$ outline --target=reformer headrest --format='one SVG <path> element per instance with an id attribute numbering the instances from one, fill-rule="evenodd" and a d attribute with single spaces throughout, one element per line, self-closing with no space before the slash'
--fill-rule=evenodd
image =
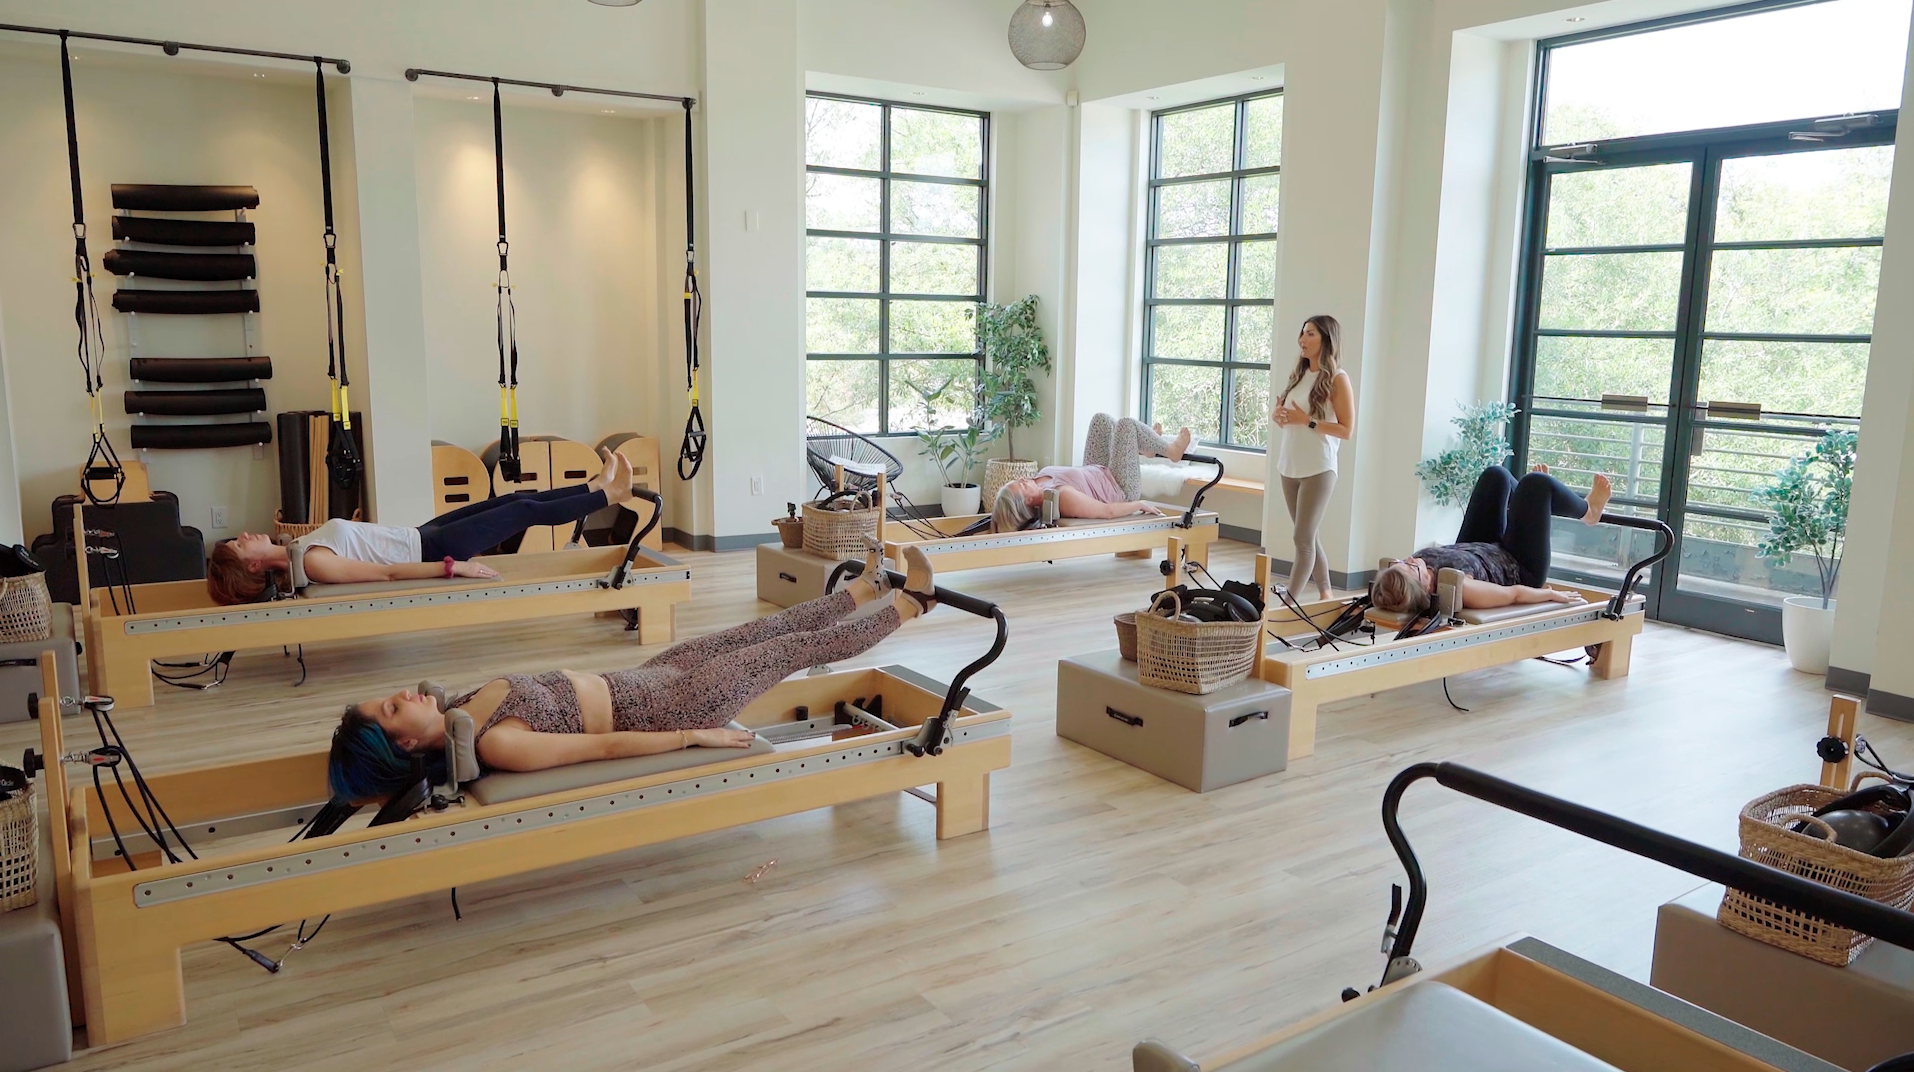
<path id="1" fill-rule="evenodd" d="M 1437 607 L 1444 618 L 1454 618 L 1462 609 L 1462 600 L 1461 596 L 1463 584 L 1467 577 L 1462 571 L 1452 568 L 1441 568 L 1437 574 Z"/>
<path id="2" fill-rule="evenodd" d="M 1055 527 L 1061 519 L 1060 496 L 1059 488 L 1044 488 L 1041 494 L 1041 504 L 1039 521 L 1042 527 Z"/>
<path id="3" fill-rule="evenodd" d="M 454 792 L 458 786 L 476 780 L 481 772 L 475 748 L 475 727 L 472 717 L 461 709 L 447 709 L 447 695 L 443 686 L 431 681 L 421 681 L 417 692 L 434 699 L 445 718 L 446 731 L 445 756 L 449 782 L 446 790 Z"/>

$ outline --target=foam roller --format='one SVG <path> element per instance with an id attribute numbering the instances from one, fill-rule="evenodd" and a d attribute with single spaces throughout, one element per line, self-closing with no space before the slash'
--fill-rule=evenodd
<path id="1" fill-rule="evenodd" d="M 256 208 L 260 202 L 256 189 L 250 186 L 114 184 L 111 189 L 113 207 L 117 209 L 156 211 L 212 211 Z"/>
<path id="2" fill-rule="evenodd" d="M 271 426 L 265 422 L 237 423 L 205 425 L 135 425 L 131 427 L 130 443 L 136 449 L 200 449 L 244 446 L 269 443 L 272 438 Z"/>
<path id="3" fill-rule="evenodd" d="M 123 393 L 126 413 L 175 416 L 225 415 L 258 412 L 266 409 L 266 395 L 262 388 L 200 391 L 145 391 L 129 390 Z"/>
<path id="4" fill-rule="evenodd" d="M 203 291 L 120 290 L 113 295 L 113 307 L 120 312 L 159 314 L 216 314 L 258 312 L 260 308 L 258 291 L 247 289 Z"/>
<path id="5" fill-rule="evenodd" d="M 133 358 L 130 362 L 130 375 L 133 380 L 157 383 L 213 383 L 271 379 L 272 375 L 271 357 L 266 356 L 222 358 Z"/>
<path id="6" fill-rule="evenodd" d="M 142 276 L 178 280 L 211 281 L 228 281 L 252 278 L 255 274 L 255 260 L 251 254 L 201 254 L 112 249 L 105 253 L 102 262 L 107 271 L 118 276 Z"/>
<path id="7" fill-rule="evenodd" d="M 116 215 L 112 219 L 112 236 L 115 240 L 179 246 L 236 246 L 253 244 L 256 236 L 255 226 L 252 222 L 187 220 Z"/>

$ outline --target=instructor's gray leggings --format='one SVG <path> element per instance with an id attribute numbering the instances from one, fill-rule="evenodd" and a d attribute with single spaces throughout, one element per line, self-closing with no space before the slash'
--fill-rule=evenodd
<path id="1" fill-rule="evenodd" d="M 1292 593 L 1300 592 L 1303 583 L 1312 581 L 1320 592 L 1330 589 L 1329 571 L 1326 555 L 1319 537 L 1319 528 L 1336 481 L 1336 471 L 1330 470 L 1305 478 L 1280 477 L 1280 482 L 1285 503 L 1293 522 L 1294 556 L 1288 587 Z"/>
<path id="2" fill-rule="evenodd" d="M 1150 427 L 1133 418 L 1114 418 L 1107 414 L 1099 413 L 1093 416 L 1086 437 L 1082 465 L 1102 465 L 1108 468 L 1128 500 L 1134 501 L 1141 498 L 1141 475 L 1140 456 L 1166 457 L 1170 441 L 1159 435 Z"/>

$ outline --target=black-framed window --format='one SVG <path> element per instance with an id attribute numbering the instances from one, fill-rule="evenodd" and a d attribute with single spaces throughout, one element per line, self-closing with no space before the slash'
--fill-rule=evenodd
<path id="1" fill-rule="evenodd" d="M 889 434 L 970 423 L 975 418 L 981 358 L 974 311 L 986 294 L 988 217 L 989 119 L 986 113 L 813 93 L 806 98 L 807 283 L 806 412 L 866 434 Z"/>
<path id="2" fill-rule="evenodd" d="M 1199 442 L 1256 450 L 1266 447 L 1270 391 L 1283 110 L 1282 90 L 1274 90 L 1152 113 L 1143 333 L 1143 417 L 1170 428 L 1189 426 Z"/>
<path id="3" fill-rule="evenodd" d="M 1646 588 L 1652 617 L 1778 643 L 1782 598 L 1820 595 L 1818 572 L 1808 555 L 1766 560 L 1758 549 L 1772 515 L 1759 491 L 1826 433 L 1857 429 L 1868 361 L 1910 4 L 1905 0 L 1786 0 L 1740 6 L 1541 42 L 1511 392 L 1520 410 L 1513 432 L 1519 462 L 1543 462 L 1574 487 L 1585 487 L 1601 472 L 1616 488 L 1611 511 L 1665 519 L 1676 533 L 1676 548 Z M 1645 557 L 1651 541 L 1637 531 L 1557 523 L 1554 572 L 1565 579 L 1612 585 L 1625 563 Z M 1763 65 L 1783 60 L 1804 69 L 1843 69 L 1839 78 L 1774 82 Z"/>

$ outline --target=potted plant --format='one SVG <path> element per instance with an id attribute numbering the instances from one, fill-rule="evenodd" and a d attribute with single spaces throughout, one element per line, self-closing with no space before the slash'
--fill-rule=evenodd
<path id="1" fill-rule="evenodd" d="M 1480 474 L 1490 466 L 1505 463 L 1511 451 L 1505 428 L 1517 411 L 1513 405 L 1500 401 L 1470 403 L 1464 407 L 1462 415 L 1451 419 L 1457 430 L 1457 444 L 1416 466 L 1415 472 L 1432 498 L 1442 505 L 1465 507 Z"/>
<path id="2" fill-rule="evenodd" d="M 977 484 L 966 481 L 969 474 L 983 458 L 990 442 L 996 437 L 993 431 L 974 425 L 963 429 L 944 428 L 916 433 L 920 443 L 920 452 L 933 461 L 941 477 L 941 505 L 945 516 L 974 515 L 980 513 L 980 490 Z"/>
<path id="3" fill-rule="evenodd" d="M 1814 561 L 1820 588 L 1819 596 L 1786 596 L 1782 613 L 1784 645 L 1792 667 L 1803 672 L 1826 674 L 1835 604 L 1834 594 L 1843 550 L 1858 436 L 1855 431 L 1828 431 L 1812 447 L 1793 459 L 1758 496 L 1773 512 L 1767 536 L 1757 543 L 1758 554 L 1773 565 L 1786 569 L 1798 553 L 1807 552 Z"/>
<path id="4" fill-rule="evenodd" d="M 1036 318 L 1038 296 L 1033 294 L 1009 304 L 980 303 L 975 310 L 981 344 L 987 361 L 980 383 L 983 413 L 995 433 L 1005 436 L 1009 457 L 987 461 L 982 500 L 993 503 L 997 489 L 1012 480 L 1035 475 L 1039 468 L 1037 462 L 1019 457 L 1014 444 L 1014 429 L 1032 426 L 1041 419 L 1040 401 L 1031 371 L 1051 372 L 1051 358 Z"/>

